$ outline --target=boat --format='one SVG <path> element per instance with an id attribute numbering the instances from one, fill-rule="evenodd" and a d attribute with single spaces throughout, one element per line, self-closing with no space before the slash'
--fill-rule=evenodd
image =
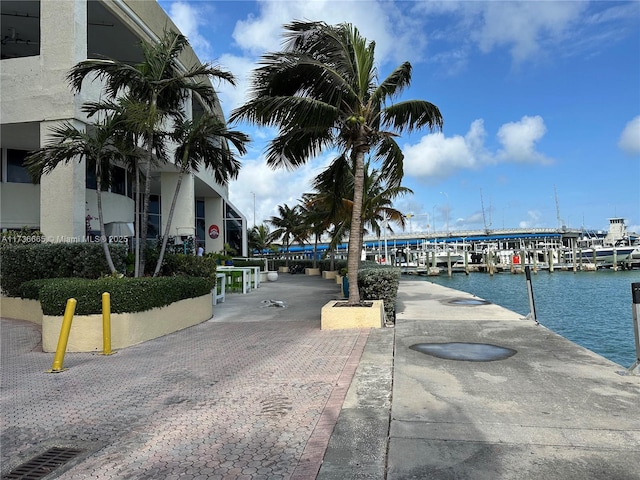
<path id="1" fill-rule="evenodd" d="M 636 254 L 640 253 L 640 246 L 636 245 L 637 239 L 635 239 L 628 234 L 623 218 L 618 217 L 609 219 L 609 229 L 606 236 L 583 236 L 577 240 L 575 248 L 568 249 L 565 253 L 565 257 L 569 263 L 574 263 L 578 262 L 585 263 L 591 263 L 597 266 L 629 265 Z"/>

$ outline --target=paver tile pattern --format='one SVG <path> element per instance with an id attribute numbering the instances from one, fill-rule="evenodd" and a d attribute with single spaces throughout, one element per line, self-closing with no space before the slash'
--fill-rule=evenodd
<path id="1" fill-rule="evenodd" d="M 193 327 L 105 356 L 95 353 L 66 353 L 63 373 L 47 374 L 54 355 L 41 352 L 39 326 L 15 320 L 2 320 L 2 356 L 1 403 L 2 421 L 1 460 L 3 473 L 52 446 L 80 447 L 86 452 L 57 477 L 69 480 L 90 478 L 105 479 L 287 479 L 293 477 L 308 443 L 317 450 L 310 439 L 355 347 L 363 348 L 367 330 L 321 331 L 319 327 L 320 306 L 324 300 L 319 295 L 317 311 L 310 316 L 301 311 L 298 320 L 277 321 L 277 312 L 274 320 L 252 321 L 237 306 L 239 302 L 257 302 L 260 294 L 274 294 L 276 285 L 268 285 L 249 294 L 228 296 L 229 308 L 236 302 L 237 317 L 216 318 Z M 310 280 L 281 274 L 280 283 L 291 282 L 291 286 Z M 224 311 L 224 304 L 216 307 Z"/>

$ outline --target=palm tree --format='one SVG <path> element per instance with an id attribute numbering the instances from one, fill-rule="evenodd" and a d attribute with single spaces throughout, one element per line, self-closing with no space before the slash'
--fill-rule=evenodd
<path id="1" fill-rule="evenodd" d="M 305 193 L 301 201 L 300 208 L 302 220 L 301 228 L 306 230 L 307 236 L 313 236 L 314 240 L 313 261 L 313 268 L 317 268 L 317 247 L 323 233 L 329 228 L 331 223 L 325 209 L 326 206 L 318 194 Z"/>
<path id="2" fill-rule="evenodd" d="M 253 76 L 253 85 L 250 100 L 232 113 L 231 120 L 245 120 L 261 125 L 279 127 L 278 135 L 270 143 L 266 152 L 267 164 L 272 167 L 293 169 L 303 164 L 326 148 L 334 148 L 355 164 L 353 206 L 349 238 L 348 271 L 357 277 L 361 254 L 362 200 L 364 185 L 364 155 L 370 152 L 382 161 L 381 172 L 391 185 L 398 185 L 403 175 L 403 154 L 395 139 L 401 133 L 424 127 L 441 128 L 443 121 L 439 108 L 424 100 L 391 101 L 410 85 L 412 67 L 409 62 L 404 62 L 380 83 L 376 85 L 375 44 L 366 40 L 353 25 L 345 23 L 333 26 L 320 22 L 302 22 L 296 21 L 286 25 L 284 50 L 263 56 Z M 356 281 L 350 282 L 349 304 L 360 304 L 360 297 Z"/>
<path id="3" fill-rule="evenodd" d="M 292 208 L 285 204 L 278 207 L 279 216 L 272 216 L 269 222 L 277 229 L 272 232 L 272 239 L 281 239 L 285 247 L 286 262 L 285 264 L 288 268 L 290 254 L 289 249 L 292 242 L 303 243 L 305 239 L 305 233 L 301 226 L 301 213 L 298 205 Z"/>
<path id="4" fill-rule="evenodd" d="M 106 239 L 102 202 L 102 195 L 103 179 L 109 179 L 109 172 L 115 160 L 125 158 L 124 144 L 118 143 L 116 134 L 117 122 L 113 117 L 108 117 L 101 122 L 89 125 L 85 131 L 79 130 L 69 122 L 65 122 L 51 129 L 51 141 L 43 147 L 31 153 L 25 160 L 25 165 L 34 180 L 39 181 L 42 176 L 50 173 L 58 164 L 66 164 L 73 160 L 81 161 L 85 159 L 94 169 L 96 180 L 96 191 L 99 223 L 100 227 L 100 241 L 103 247 L 108 267 L 112 274 L 116 271 Z"/>
<path id="5" fill-rule="evenodd" d="M 160 252 L 154 272 L 154 277 L 158 274 L 161 268 L 171 227 L 174 212 L 184 174 L 200 171 L 201 165 L 212 170 L 216 181 L 224 186 L 229 180 L 237 178 L 240 168 L 240 163 L 236 158 L 233 152 L 229 147 L 228 142 L 232 144 L 237 152 L 241 155 L 246 153 L 245 144 L 249 141 L 249 137 L 242 132 L 228 130 L 226 124 L 213 115 L 205 114 L 194 120 L 185 120 L 176 125 L 171 137 L 178 144 L 175 153 L 175 165 L 180 169 L 163 238 Z"/>
<path id="6" fill-rule="evenodd" d="M 107 98 L 115 98 L 125 93 L 139 102 L 134 115 L 130 115 L 130 120 L 137 123 L 135 131 L 140 133 L 146 147 L 143 178 L 149 180 L 156 137 L 162 125 L 170 117 L 179 119 L 182 114 L 182 105 L 194 93 L 208 109 L 214 109 L 217 103 L 217 96 L 208 78 L 213 77 L 236 85 L 233 75 L 209 64 L 195 65 L 184 70 L 177 59 L 189 44 L 186 37 L 168 29 L 158 43 L 153 44 L 141 42 L 143 61 L 133 65 L 113 59 L 91 59 L 83 61 L 74 66 L 68 74 L 67 78 L 74 92 L 80 92 L 84 80 L 88 77 L 103 81 Z M 136 275 L 141 275 L 144 270 L 144 249 L 146 238 L 149 210 L 150 182 L 146 181 L 143 195 L 142 222 L 140 230 L 136 232 L 138 246 L 142 240 L 142 249 L 136 251 Z"/>
<path id="7" fill-rule="evenodd" d="M 263 223 L 263 224 L 257 226 L 253 226 L 248 235 L 249 249 L 252 253 L 256 249 L 261 255 L 266 251 L 273 250 L 272 237 L 268 224 Z"/>

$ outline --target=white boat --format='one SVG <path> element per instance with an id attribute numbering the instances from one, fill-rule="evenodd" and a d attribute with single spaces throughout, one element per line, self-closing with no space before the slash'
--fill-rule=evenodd
<path id="1" fill-rule="evenodd" d="M 638 246 L 632 244 L 631 240 L 626 230 L 623 218 L 618 217 L 609 219 L 609 229 L 606 236 L 602 237 L 585 237 L 578 239 L 575 249 L 571 248 L 564 254 L 567 261 L 573 263 L 573 257 L 575 251 L 576 262 L 591 263 L 600 266 L 623 265 L 629 263 L 638 250 Z"/>

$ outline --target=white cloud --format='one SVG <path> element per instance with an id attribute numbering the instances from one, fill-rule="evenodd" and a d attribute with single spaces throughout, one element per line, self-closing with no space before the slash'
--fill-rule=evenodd
<path id="1" fill-rule="evenodd" d="M 632 156 L 640 154 L 640 116 L 637 116 L 627 123 L 618 141 L 618 147 L 626 154 Z"/>
<path id="2" fill-rule="evenodd" d="M 283 25 L 295 20 L 304 21 L 323 21 L 329 24 L 336 24 L 346 22 L 357 26 L 363 36 L 376 42 L 376 58 L 380 63 L 387 60 L 404 61 L 409 53 L 414 57 L 426 42 L 424 33 L 414 18 L 409 15 L 404 15 L 392 2 L 367 1 L 365 9 L 362 1 L 345 1 L 338 4 L 332 0 L 293 0 L 285 2 L 278 0 L 264 0 L 259 3 L 260 13 L 237 23 L 233 36 L 236 43 L 249 55 L 256 57 L 267 51 L 275 51 L 281 48 Z"/>
<path id="3" fill-rule="evenodd" d="M 499 163 L 533 163 L 548 164 L 552 160 L 536 150 L 536 143 L 544 136 L 546 129 L 543 119 L 538 116 L 532 117 L 524 116 L 520 121 L 507 123 L 501 126 L 496 136 L 503 148 L 495 152 L 490 151 L 485 147 L 486 133 L 483 121 L 479 119 L 473 122 L 465 136 L 455 135 L 449 138 L 440 132 L 423 136 L 417 144 L 403 146 L 405 156 L 405 174 L 433 181 L 448 177 L 464 169 L 476 169 L 488 165 Z"/>
<path id="4" fill-rule="evenodd" d="M 484 156 L 483 149 L 485 133 L 482 120 L 476 120 L 472 124 L 468 133 L 464 137 L 457 135 L 448 138 L 441 132 L 434 133 L 423 136 L 418 144 L 406 146 L 402 149 L 405 155 L 405 173 L 417 177 L 443 178 L 451 175 L 461 169 L 475 168 Z"/>
<path id="5" fill-rule="evenodd" d="M 519 122 L 513 122 L 502 125 L 497 134 L 498 139 L 504 148 L 497 153 L 496 157 L 499 161 L 503 161 L 519 163 L 541 163 L 546 164 L 551 163 L 551 159 L 536 151 L 536 143 L 543 137 L 546 132 L 546 127 L 543 119 L 539 116 L 530 117 L 525 115 Z"/>
<path id="6" fill-rule="evenodd" d="M 539 55 L 543 46 L 548 43 L 557 44 L 561 41 L 570 29 L 577 23 L 587 6 L 586 2 L 483 2 L 483 22 L 480 28 L 473 34 L 482 52 L 487 53 L 498 47 L 505 46 L 509 47 L 513 60 L 518 63 L 535 56 Z"/>
<path id="7" fill-rule="evenodd" d="M 243 165 L 237 180 L 233 181 L 229 186 L 229 195 L 231 203 L 244 213 L 250 226 L 253 226 L 254 195 L 255 193 L 255 209 L 256 223 L 261 223 L 277 213 L 277 206 L 287 204 L 292 207 L 298 204 L 303 194 L 309 192 L 311 180 L 329 165 L 330 157 L 315 158 L 293 171 L 283 169 L 274 170 L 267 166 L 263 155 L 253 159 L 243 160 Z"/>
<path id="8" fill-rule="evenodd" d="M 192 4 L 179 1 L 171 2 L 168 13 L 171 19 L 182 33 L 187 37 L 191 46 L 197 54 L 201 61 L 206 62 L 210 56 L 211 46 L 207 39 L 200 32 L 201 27 L 206 28 L 208 15 L 203 15 L 203 8 L 197 8 Z"/>
<path id="9" fill-rule="evenodd" d="M 544 218 L 541 212 L 537 210 L 531 210 L 527 212 L 528 219 L 519 222 L 519 228 L 533 228 L 542 226 L 543 222 L 540 220 Z"/>

